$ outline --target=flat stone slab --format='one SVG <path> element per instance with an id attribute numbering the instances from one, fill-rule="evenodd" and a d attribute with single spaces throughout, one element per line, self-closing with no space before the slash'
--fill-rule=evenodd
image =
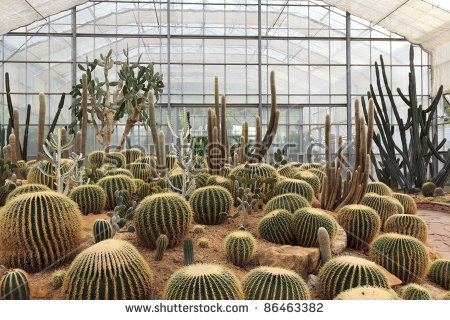
<path id="1" fill-rule="evenodd" d="M 337 233 L 334 239 L 332 240 L 330 245 L 332 254 L 334 255 L 338 255 L 340 254 L 346 249 L 347 245 L 347 235 L 344 229 L 339 225 L 338 224 L 338 228 Z"/>

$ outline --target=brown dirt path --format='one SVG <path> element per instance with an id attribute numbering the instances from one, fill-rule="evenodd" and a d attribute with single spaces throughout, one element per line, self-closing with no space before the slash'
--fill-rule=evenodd
<path id="1" fill-rule="evenodd" d="M 450 259 L 450 212 L 446 212 L 436 211 L 425 209 L 418 209 L 417 215 L 424 219 L 427 223 L 429 228 L 428 245 L 433 248 L 439 253 L 442 258 Z"/>

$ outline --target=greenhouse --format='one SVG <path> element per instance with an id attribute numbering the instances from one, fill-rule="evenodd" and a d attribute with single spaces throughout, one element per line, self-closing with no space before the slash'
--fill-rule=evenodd
<path id="1" fill-rule="evenodd" d="M 96 0 L 24 1 L 0 0 L 0 78 L 1 86 L 0 141 L 0 300 L 395 300 L 450 300 L 450 2 L 445 0 L 222 0 Z"/>

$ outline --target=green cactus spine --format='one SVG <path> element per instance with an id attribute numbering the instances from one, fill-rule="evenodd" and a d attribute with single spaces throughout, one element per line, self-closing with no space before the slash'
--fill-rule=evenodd
<path id="1" fill-rule="evenodd" d="M 113 237 L 113 229 L 110 223 L 107 221 L 103 219 L 98 219 L 94 222 L 93 227 L 93 233 L 95 241 L 95 243 L 109 239 Z"/>
<path id="2" fill-rule="evenodd" d="M 262 266 L 252 270 L 246 275 L 242 282 L 244 296 L 246 300 L 310 300 L 311 296 L 308 287 L 303 279 L 298 274 L 293 271 L 283 268 Z"/>
<path id="3" fill-rule="evenodd" d="M 169 248 L 173 248 L 180 243 L 190 228 L 192 217 L 192 212 L 189 203 L 180 195 L 172 193 L 159 193 L 147 197 L 140 202 L 135 211 L 134 218 L 134 223 L 138 237 L 145 245 L 151 248 L 156 248 L 156 238 L 161 234 L 165 234 L 169 240 Z"/>
<path id="4" fill-rule="evenodd" d="M 7 202 L 22 194 L 38 192 L 43 191 L 51 191 L 49 190 L 51 189 L 44 185 L 40 184 L 26 184 L 16 188 L 8 194 L 6 201 Z"/>
<path id="5" fill-rule="evenodd" d="M 134 191 L 134 184 L 131 178 L 127 176 L 123 175 L 118 175 L 114 176 L 108 176 L 101 179 L 96 184 L 105 191 L 106 197 L 105 210 L 113 210 L 116 205 L 114 194 L 117 191 L 127 190 L 131 193 L 135 192 Z"/>
<path id="6" fill-rule="evenodd" d="M 226 220 L 226 215 L 220 213 L 230 213 L 233 207 L 233 199 L 231 193 L 225 188 L 218 186 L 206 186 L 198 189 L 193 192 L 189 199 L 189 202 L 193 211 L 195 221 L 202 224 L 213 225 L 219 224 Z"/>
<path id="7" fill-rule="evenodd" d="M 168 246 L 168 237 L 165 235 L 163 234 L 159 236 L 156 241 L 156 246 L 155 261 L 161 261 L 163 257 L 164 253 Z"/>
<path id="8" fill-rule="evenodd" d="M 30 300 L 30 293 L 29 282 L 27 273 L 23 270 L 19 269 L 14 269 L 2 277 L 0 281 L 0 300 Z"/>
<path id="9" fill-rule="evenodd" d="M 145 163 L 132 163 L 126 165 L 126 169 L 128 169 L 132 174 L 134 178 L 139 179 L 146 181 L 153 176 L 152 171 L 152 169 L 150 165 Z"/>
<path id="10" fill-rule="evenodd" d="M 331 240 L 334 239 L 337 232 L 337 223 L 331 216 L 319 209 L 313 208 L 303 208 L 298 210 L 294 213 L 292 227 L 293 229 L 295 242 L 299 245 L 305 247 L 318 247 L 317 231 L 319 227 L 324 227 L 329 234 Z"/>
<path id="11" fill-rule="evenodd" d="M 82 251 L 73 261 L 68 271 L 63 284 L 62 291 L 64 298 L 68 300 L 113 300 L 135 300 L 149 299 L 151 287 L 153 283 L 153 275 L 147 263 L 142 256 L 133 245 L 126 241 L 110 239 L 98 243 Z"/>
<path id="12" fill-rule="evenodd" d="M 258 232 L 261 238 L 273 243 L 284 244 L 293 244 L 292 219 L 292 215 L 288 210 L 278 209 L 271 212 L 266 215 L 259 221 L 258 226 Z"/>
<path id="13" fill-rule="evenodd" d="M 274 197 L 270 200 L 267 203 L 264 207 L 265 214 L 278 209 L 283 209 L 289 211 L 292 215 L 296 210 L 307 207 L 310 207 L 310 204 L 307 199 L 298 194 L 292 193 L 284 193 L 286 194 L 281 194 Z"/>
<path id="14" fill-rule="evenodd" d="M 252 234 L 246 231 L 236 231 L 229 234 L 226 238 L 224 242 L 225 246 L 225 251 L 228 258 L 232 263 L 238 266 L 244 266 L 250 261 L 253 256 L 255 249 L 256 245 L 256 241 L 252 235 Z"/>
<path id="15" fill-rule="evenodd" d="M 369 182 L 367 186 L 366 193 L 373 193 L 384 196 L 392 196 L 392 192 L 393 193 L 389 186 L 388 186 L 382 182 Z"/>
<path id="16" fill-rule="evenodd" d="M 312 203 L 314 196 L 314 189 L 310 185 L 310 184 L 305 181 L 300 180 L 296 179 L 291 179 L 287 178 L 278 182 L 275 186 L 275 194 L 279 195 L 287 193 L 295 193 L 300 195 L 306 199 L 310 203 Z"/>
<path id="17" fill-rule="evenodd" d="M 317 288 L 322 298 L 327 299 L 332 299 L 342 292 L 349 289 L 364 286 L 378 287 L 388 289 L 390 288 L 389 281 L 387 277 L 380 267 L 373 262 L 361 258 L 350 256 L 340 256 L 330 260 L 320 269 L 317 280 Z"/>
<path id="18" fill-rule="evenodd" d="M 294 175 L 294 179 L 296 179 L 301 180 L 306 182 L 312 187 L 314 191 L 314 195 L 317 197 L 320 191 L 321 186 L 321 182 L 318 177 L 314 174 L 308 171 L 299 171 L 298 173 Z"/>
<path id="19" fill-rule="evenodd" d="M 431 294 L 429 292 L 425 287 L 415 284 L 410 284 L 402 288 L 401 294 L 401 298 L 404 300 L 432 300 Z"/>
<path id="20" fill-rule="evenodd" d="M 211 175 L 206 182 L 206 186 L 219 186 L 223 187 L 229 191 L 231 192 L 232 190 L 232 183 L 231 179 L 216 175 Z"/>
<path id="21" fill-rule="evenodd" d="M 389 217 L 386 221 L 384 227 L 385 232 L 392 232 L 411 236 L 416 238 L 424 243 L 427 241 L 428 235 L 428 227 L 425 221 L 421 218 L 415 215 L 399 214 Z"/>
<path id="22" fill-rule="evenodd" d="M 81 185 L 72 189 L 70 194 L 70 198 L 77 203 L 83 215 L 87 215 L 91 213 L 96 214 L 101 213 L 104 207 L 106 202 L 106 198 L 105 191 L 100 187 L 96 185 Z"/>
<path id="23" fill-rule="evenodd" d="M 362 198 L 361 204 L 369 207 L 375 210 L 379 216 L 381 220 L 381 230 L 384 230 L 384 225 L 387 219 L 391 216 L 399 213 L 399 209 L 397 205 L 395 200 L 389 196 L 384 196 L 373 193 L 368 193 Z"/>
<path id="24" fill-rule="evenodd" d="M 64 270 L 57 270 L 52 273 L 52 281 L 53 287 L 57 289 L 62 287 L 65 277 L 67 272 Z"/>
<path id="25" fill-rule="evenodd" d="M 416 203 L 412 197 L 406 194 L 398 193 L 393 193 L 392 196 L 399 201 L 402 205 L 404 209 L 404 214 L 408 214 L 415 215 L 417 211 L 417 207 Z"/>
<path id="26" fill-rule="evenodd" d="M 168 300 L 239 300 L 243 299 L 242 287 L 236 276 L 229 270 L 219 265 L 213 264 L 194 264 L 180 269 L 173 274 L 167 283 L 163 295 L 163 299 Z"/>
<path id="27" fill-rule="evenodd" d="M 104 159 L 104 164 L 111 164 L 118 168 L 124 168 L 126 164 L 126 159 L 124 155 L 122 153 L 118 152 L 108 152 L 110 153 L 106 153 Z"/>
<path id="28" fill-rule="evenodd" d="M 5 262 L 7 266 L 23 268 L 28 271 L 39 271 L 45 268 L 68 260 L 80 243 L 81 233 L 81 213 L 76 203 L 64 195 L 51 191 L 19 195 L 7 203 L 0 211 L 0 260 Z"/>
<path id="29" fill-rule="evenodd" d="M 438 259 L 434 261 L 433 261 L 430 268 L 429 275 L 431 281 L 435 283 L 448 290 L 450 289 L 450 259 Z"/>
<path id="30" fill-rule="evenodd" d="M 352 204 L 342 207 L 337 214 L 337 221 L 347 233 L 347 246 L 354 249 L 358 249 L 367 248 L 370 243 L 379 233 L 381 225 L 381 221 L 376 211 L 369 207 L 362 205 Z"/>
<path id="31" fill-rule="evenodd" d="M 332 300 L 398 300 L 400 299 L 396 293 L 392 289 L 388 289 L 366 286 L 362 287 L 352 288 L 342 292 Z"/>
<path id="32" fill-rule="evenodd" d="M 94 151 L 90 153 L 88 157 L 88 161 L 91 167 L 95 167 L 100 168 L 103 164 L 105 156 L 105 152 L 103 151 Z"/>
<path id="33" fill-rule="evenodd" d="M 125 156 L 126 162 L 126 164 L 130 164 L 134 162 L 138 159 L 145 155 L 144 154 L 141 150 L 140 150 L 136 148 L 131 148 L 133 149 L 126 149 L 119 152 Z"/>
<path id="34" fill-rule="evenodd" d="M 408 282 L 415 281 L 424 277 L 428 271 L 430 261 L 428 250 L 424 244 L 414 237 L 402 235 L 394 233 L 388 233 L 380 236 L 371 243 L 369 254 L 370 259 L 385 268 L 404 282 Z"/>
<path id="35" fill-rule="evenodd" d="M 183 249 L 184 265 L 187 266 L 194 264 L 194 250 L 193 243 L 192 239 L 185 239 L 183 242 Z"/>

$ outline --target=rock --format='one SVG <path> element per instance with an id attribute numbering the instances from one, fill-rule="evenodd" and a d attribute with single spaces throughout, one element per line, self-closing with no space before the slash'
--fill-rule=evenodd
<path id="1" fill-rule="evenodd" d="M 386 275 L 389 281 L 390 286 L 392 287 L 397 286 L 402 284 L 402 281 L 397 277 L 381 266 L 379 266 Z"/>
<path id="2" fill-rule="evenodd" d="M 257 258 L 257 263 L 260 265 L 286 268 L 296 272 L 305 279 L 308 274 L 316 272 L 319 266 L 320 258 L 320 252 L 318 248 L 307 248 L 296 246 L 285 245 L 280 247 L 270 247 L 260 252 Z"/>
<path id="3" fill-rule="evenodd" d="M 339 224 L 338 227 L 337 233 L 335 237 L 331 242 L 331 250 L 332 254 L 337 255 L 338 255 L 344 251 L 347 246 L 347 236 L 345 231 Z"/>
<path id="4" fill-rule="evenodd" d="M 309 274 L 306 281 L 309 289 L 312 291 L 316 291 L 317 276 L 313 274 Z"/>
<path id="5" fill-rule="evenodd" d="M 441 287 L 429 281 L 425 281 L 422 283 L 419 284 L 423 286 L 430 292 L 433 300 L 442 300 L 444 295 L 448 292 L 448 291 Z"/>
<path id="6" fill-rule="evenodd" d="M 433 196 L 436 197 L 445 196 L 445 193 L 443 189 L 439 187 L 437 187 L 434 191 Z"/>

